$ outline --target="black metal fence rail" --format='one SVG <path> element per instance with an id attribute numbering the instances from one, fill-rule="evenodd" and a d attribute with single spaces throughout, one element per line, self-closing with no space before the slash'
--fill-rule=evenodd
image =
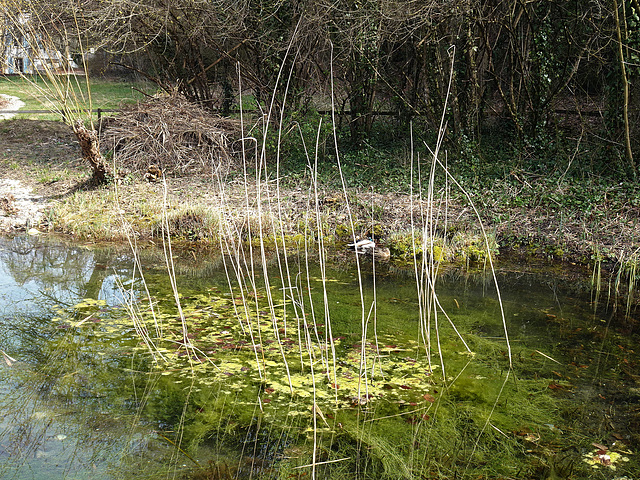
<path id="1" fill-rule="evenodd" d="M 54 115 L 60 115 L 65 116 L 64 112 L 57 112 L 49 110 L 28 110 L 21 109 L 17 110 L 0 110 L 0 115 L 7 114 L 26 114 L 43 115 L 47 114 Z M 97 113 L 100 120 L 102 113 L 114 113 L 123 111 L 118 109 L 108 109 L 98 108 L 96 109 L 73 109 L 69 111 L 76 113 L 85 112 Z M 375 111 L 367 114 L 373 116 L 399 116 L 399 112 L 387 111 Z M 350 111 L 337 111 L 334 113 L 338 116 L 349 116 L 353 113 Z M 243 113 L 247 114 L 260 113 L 262 111 L 255 109 L 244 109 Z M 332 114 L 331 110 L 318 110 L 317 113 L 321 115 L 328 115 Z M 238 110 L 232 110 L 230 114 L 237 114 L 241 112 Z M 218 111 L 214 111 L 211 113 L 219 113 Z"/>
<path id="2" fill-rule="evenodd" d="M 575 109 L 555 109 L 553 113 L 561 115 L 601 116 L 602 112 L 598 110 L 585 110 L 583 111 Z M 45 115 L 45 114 L 66 116 L 62 113 L 49 110 L 4 110 L 0 109 L 0 115 L 7 114 L 26 114 Z M 99 108 L 95 109 L 74 109 L 69 111 L 77 113 L 84 112 L 98 113 L 98 120 L 103 113 L 114 113 L 121 112 L 121 109 L 112 109 Z M 366 114 L 372 116 L 400 116 L 400 112 L 390 111 L 375 111 Z M 339 116 L 348 116 L 352 115 L 352 111 L 336 111 L 335 114 Z M 246 109 L 242 111 L 247 114 L 255 113 L 261 113 L 261 110 L 251 109 Z M 318 110 L 317 113 L 321 115 L 328 115 L 332 114 L 332 110 Z M 229 113 L 234 114 L 239 113 L 239 110 L 233 110 Z M 219 113 L 217 110 L 211 113 Z M 418 115 L 419 117 L 424 115 Z"/>
<path id="3" fill-rule="evenodd" d="M 47 114 L 52 115 L 61 115 L 64 117 L 64 112 L 57 112 L 49 110 L 28 110 L 21 109 L 17 110 L 0 110 L 0 115 L 7 114 L 28 114 L 43 115 Z M 108 109 L 98 108 L 96 109 L 74 109 L 69 111 L 71 112 L 78 113 L 82 112 L 91 113 L 97 113 L 99 120 L 103 113 L 108 113 L 119 112 L 122 110 L 116 109 Z"/>

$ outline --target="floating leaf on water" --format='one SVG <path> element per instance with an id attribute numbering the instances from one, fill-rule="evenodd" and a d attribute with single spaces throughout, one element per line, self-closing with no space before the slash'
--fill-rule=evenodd
<path id="1" fill-rule="evenodd" d="M 603 451 L 599 449 L 588 453 L 584 454 L 583 459 L 584 462 L 590 465 L 594 468 L 597 468 L 601 466 L 606 466 L 612 469 L 612 470 L 616 470 L 616 463 L 623 462 L 628 462 L 630 458 L 623 456 L 617 452 L 613 452 L 599 453 Z"/>

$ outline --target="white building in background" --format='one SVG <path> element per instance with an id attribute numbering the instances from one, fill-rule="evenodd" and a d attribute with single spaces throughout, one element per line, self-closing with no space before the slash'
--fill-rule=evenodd
<path id="1" fill-rule="evenodd" d="M 71 73 L 77 71 L 78 66 L 70 56 L 65 57 L 54 47 L 50 41 L 45 42 L 40 34 L 35 32 L 30 23 L 28 15 L 22 14 L 15 18 L 10 18 L 6 15 L 2 27 L 2 39 L 0 63 L 0 73 L 5 74 L 31 74 L 48 72 L 53 73 Z"/>

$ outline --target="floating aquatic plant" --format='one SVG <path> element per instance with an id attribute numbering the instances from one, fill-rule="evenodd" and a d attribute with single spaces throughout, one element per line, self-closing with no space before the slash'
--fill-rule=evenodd
<path id="1" fill-rule="evenodd" d="M 592 443 L 596 450 L 583 454 L 583 460 L 584 462 L 596 469 L 602 466 L 610 468 L 612 470 L 616 470 L 621 462 L 630 462 L 630 458 L 624 455 L 630 455 L 631 452 L 623 450 L 619 451 L 611 450 L 607 446 L 596 443 Z"/>

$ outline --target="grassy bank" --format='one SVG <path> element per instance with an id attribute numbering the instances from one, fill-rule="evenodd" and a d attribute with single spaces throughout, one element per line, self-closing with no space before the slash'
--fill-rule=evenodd
<path id="1" fill-rule="evenodd" d="M 153 183 L 146 182 L 140 169 L 127 169 L 127 158 L 117 158 L 124 171 L 115 183 L 96 189 L 85 188 L 90 170 L 82 163 L 77 143 L 69 128 L 60 123 L 19 116 L 0 125 L 2 177 L 21 179 L 51 202 L 46 229 L 94 241 L 124 241 L 132 235 L 141 240 L 158 241 L 167 228 L 175 240 L 216 246 L 221 239 L 234 238 L 293 249 L 303 246 L 305 238 L 340 247 L 358 237 L 374 236 L 390 248 L 393 262 L 412 262 L 414 252 L 421 256 L 424 220 L 431 215 L 429 236 L 435 247 L 429 253 L 436 261 L 473 262 L 485 259 L 488 250 L 588 265 L 605 265 L 616 271 L 635 272 L 640 250 L 640 186 L 606 175 L 606 159 L 593 160 L 595 150 L 571 151 L 552 141 L 547 147 L 515 145 L 507 131 L 502 138 L 489 138 L 482 147 L 444 139 L 442 158 L 446 158 L 446 166 L 430 179 L 431 155 L 428 145 L 434 144 L 429 132 L 407 131 L 390 123 L 373 132 L 368 142 L 355 148 L 338 129 L 339 157 L 335 151 L 327 118 L 312 114 L 305 117 L 284 117 L 279 131 L 274 124 L 267 135 L 257 119 L 246 119 L 245 136 L 258 139 L 245 153 L 245 162 L 240 162 L 241 149 L 236 146 L 235 159 L 224 174 L 188 174 Z M 91 91 L 94 107 L 109 108 L 133 102 L 141 96 L 134 88 L 145 86 L 123 82 L 93 81 Z M 1 79 L 2 92 L 22 97 L 28 108 L 41 108 L 46 83 L 39 78 L 35 84 L 23 80 Z M 264 164 L 256 159 L 264 145 Z M 154 154 L 142 162 L 156 163 Z M 490 242 L 484 242 L 481 225 Z M 588 160 L 592 168 L 583 169 Z M 81 90 L 87 87 L 78 80 Z"/>
<path id="2" fill-rule="evenodd" d="M 597 259 L 615 263 L 630 259 L 637 253 L 640 224 L 638 187 L 601 178 L 581 183 L 566 179 L 543 177 L 519 171 L 484 186 L 480 183 L 467 187 L 487 230 L 503 251 L 587 264 Z M 38 193 L 54 200 L 49 216 L 50 229 L 83 239 L 125 241 L 127 231 L 133 230 L 139 238 L 152 240 L 157 237 L 162 222 L 164 190 L 163 183 L 146 183 L 140 175 L 132 174 L 111 185 L 97 189 L 82 188 L 90 173 L 82 162 L 73 136 L 62 124 L 16 119 L 2 123 L 2 173 L 5 178 L 18 178 L 32 185 Z M 274 182 L 255 182 L 255 174 L 248 183 L 235 170 L 220 182 L 206 176 L 167 178 L 166 202 L 168 219 L 175 237 L 184 240 L 216 243 L 225 228 L 246 237 L 251 222 L 257 222 L 258 211 L 282 218 L 278 226 L 281 232 L 264 230 L 265 236 L 280 233 L 294 237 L 310 227 L 308 213 L 317 206 L 311 175 L 304 170 L 282 171 L 278 207 Z M 381 174 L 347 187 L 346 197 L 330 175 L 317 184 L 317 204 L 328 238 L 337 243 L 352 238 L 348 210 L 353 216 L 356 236 L 366 236 L 372 232 L 389 245 L 397 258 L 402 258 L 411 243 L 412 218 L 416 226 L 426 206 L 425 198 L 408 184 L 410 171 L 399 173 L 392 183 L 382 162 L 361 167 L 354 161 L 344 169 L 381 170 Z M 449 188 L 447 198 L 437 197 L 441 219 L 436 232 L 448 250 L 446 257 L 464 257 L 464 246 L 473 255 L 472 239 L 478 234 L 477 221 L 466 197 L 457 189 Z M 224 217 L 231 221 L 226 227 L 219 223 Z"/>
<path id="3" fill-rule="evenodd" d="M 351 241 L 352 235 L 349 213 L 353 216 L 353 226 L 357 237 L 367 237 L 372 233 L 390 248 L 395 261 L 411 261 L 414 245 L 421 243 L 420 218 L 425 214 L 427 203 L 417 197 L 378 189 L 350 190 L 348 195 L 329 187 L 321 187 L 317 205 L 309 195 L 309 185 L 301 180 L 297 186 L 279 187 L 282 211 L 278 212 L 272 185 L 241 182 L 234 178 L 221 189 L 206 178 L 167 179 L 166 196 L 166 219 L 174 238 L 185 241 L 217 244 L 221 237 L 236 235 L 246 240 L 258 237 L 258 224 L 262 214 L 263 236 L 274 238 L 283 235 L 291 240 L 289 247 L 295 246 L 295 241 L 317 231 L 317 220 L 313 209 L 318 208 L 326 243 L 343 244 Z M 636 207 L 632 203 L 638 196 L 625 197 L 621 187 L 591 185 L 582 189 L 570 184 L 554 184 L 552 193 L 547 183 L 528 188 L 524 200 L 515 204 L 510 194 L 516 186 L 506 181 L 475 196 L 482 220 L 496 252 L 589 265 L 599 261 L 612 266 L 637 262 L 639 225 Z M 79 190 L 55 205 L 49 216 L 53 230 L 85 239 L 118 241 L 126 239 L 126 232 L 134 231 L 140 239 L 153 240 L 159 238 L 164 214 L 165 187 L 160 183 L 130 182 L 97 190 Z M 482 260 L 486 253 L 477 219 L 466 198 L 452 196 L 446 201 L 438 201 L 438 208 L 442 216 L 435 232 L 440 249 L 436 260 L 468 261 Z M 593 195 L 590 208 L 571 207 L 579 194 Z"/>

